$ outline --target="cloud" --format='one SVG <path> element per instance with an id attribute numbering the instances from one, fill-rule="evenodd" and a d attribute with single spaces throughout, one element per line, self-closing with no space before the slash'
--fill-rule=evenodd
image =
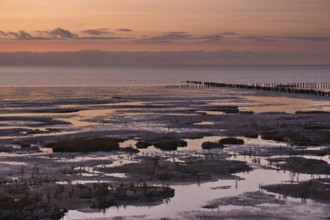
<path id="1" fill-rule="evenodd" d="M 89 29 L 81 31 L 81 33 L 92 35 L 97 36 L 112 34 L 113 33 L 108 30 L 110 29 L 104 28 L 100 28 L 98 29 Z"/>
<path id="2" fill-rule="evenodd" d="M 268 42 L 277 41 L 278 39 L 277 37 L 271 36 L 254 35 L 253 35 L 249 35 L 251 36 L 244 36 L 237 38 L 239 39 L 252 41 L 261 42 Z"/>
<path id="3" fill-rule="evenodd" d="M 225 35 L 239 35 L 237 33 L 233 32 L 225 32 L 221 34 Z"/>
<path id="4" fill-rule="evenodd" d="M 8 32 L 8 35 L 14 37 L 16 39 L 20 40 L 33 39 L 32 35 L 24 31 L 20 31 L 18 32 Z"/>
<path id="5" fill-rule="evenodd" d="M 0 31 L 0 36 L 2 36 L 6 38 L 18 40 L 46 40 L 65 39 L 79 39 L 79 36 L 71 31 L 60 28 L 57 28 L 50 31 L 37 31 L 33 34 L 30 33 L 25 31 L 12 32 L 8 32 Z"/>
<path id="6" fill-rule="evenodd" d="M 25 31 L 12 32 L 8 32 L 0 31 L 0 36 L 2 36 L 6 38 L 18 40 L 44 40 L 63 39 L 78 39 L 79 37 L 78 35 L 67 30 L 60 28 L 56 28 L 56 29 L 49 31 L 37 31 L 33 34 L 30 33 Z"/>
<path id="7" fill-rule="evenodd" d="M 330 37 L 318 36 L 285 36 L 283 37 L 279 37 L 282 39 L 290 40 L 294 40 L 311 41 L 330 41 Z"/>
<path id="8" fill-rule="evenodd" d="M 0 31 L 0 35 L 1 35 L 7 38 L 18 40 L 40 40 L 44 39 L 43 37 L 39 36 L 34 36 L 29 33 L 25 31 L 12 32 L 8 32 Z"/>
<path id="9" fill-rule="evenodd" d="M 214 34 L 216 35 L 210 35 L 198 37 L 196 39 L 200 40 L 204 42 L 218 42 L 223 40 L 223 37 L 220 35 Z"/>
<path id="10" fill-rule="evenodd" d="M 257 42 L 265 42 L 286 40 L 303 41 L 314 41 L 325 42 L 330 41 L 330 37 L 322 36 L 270 36 L 256 35 L 253 35 L 249 36 L 242 36 L 237 39 L 256 41 Z"/>
<path id="11" fill-rule="evenodd" d="M 4 37 L 8 36 L 7 32 L 1 31 L 0 32 L 0 36 L 4 36 Z"/>
<path id="12" fill-rule="evenodd" d="M 133 30 L 128 28 L 119 28 L 115 31 L 122 32 L 133 32 Z"/>
<path id="13" fill-rule="evenodd" d="M 185 32 L 169 32 L 162 35 L 155 36 L 143 38 L 138 40 L 139 42 L 148 43 L 169 43 L 177 41 L 190 40 L 192 37 L 192 35 L 188 34 Z"/>
<path id="14" fill-rule="evenodd" d="M 0 39 L 25 40 L 64 40 L 68 39 L 77 40 L 118 40 L 131 41 L 131 43 L 172 43 L 177 42 L 204 43 L 213 43 L 231 41 L 263 42 L 286 41 L 330 42 L 330 36 L 310 36 L 306 35 L 296 36 L 292 35 L 284 36 L 258 35 L 259 34 L 251 35 L 243 35 L 232 32 L 226 32 L 218 34 L 200 35 L 194 35 L 183 31 L 169 32 L 156 35 L 144 36 L 141 37 L 137 36 L 132 36 L 128 37 L 123 34 L 122 36 L 118 33 L 115 34 L 106 28 L 101 28 L 81 30 L 79 35 L 70 30 L 58 27 L 52 30 L 44 30 L 32 32 L 29 32 L 22 30 L 16 32 L 6 31 L 0 31 Z M 132 32 L 132 30 L 127 28 L 117 28 L 117 32 Z"/>
<path id="15" fill-rule="evenodd" d="M 73 33 L 68 30 L 66 30 L 61 28 L 57 28 L 47 33 L 52 37 L 50 38 L 61 39 L 72 39 L 79 38 L 79 36 L 77 34 Z"/>
<path id="16" fill-rule="evenodd" d="M 83 33 L 87 33 L 91 36 L 80 36 L 68 30 L 61 28 L 57 28 L 50 31 L 37 31 L 32 34 L 25 31 L 12 32 L 8 32 L 0 31 L 0 38 L 12 39 L 17 40 L 59 40 L 63 39 L 63 40 L 67 39 L 84 40 L 120 40 L 135 39 L 133 38 L 124 37 L 116 36 L 106 36 L 106 34 L 110 34 L 112 32 L 106 31 L 109 29 L 93 29 L 80 31 Z"/>
<path id="17" fill-rule="evenodd" d="M 86 37 L 79 37 L 80 40 L 123 40 L 136 39 L 134 38 L 122 37 L 118 36 L 90 36 Z"/>

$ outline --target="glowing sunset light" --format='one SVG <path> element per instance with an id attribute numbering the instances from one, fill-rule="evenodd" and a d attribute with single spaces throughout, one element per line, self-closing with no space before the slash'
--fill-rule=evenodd
<path id="1" fill-rule="evenodd" d="M 60 51 L 98 50 L 113 51 L 192 51 L 196 50 L 209 51 L 220 51 L 224 50 L 239 51 L 273 51 L 291 53 L 315 53 L 319 56 L 330 57 L 330 4 L 328 0 L 276 1 L 253 0 L 249 1 L 239 0 L 183 0 L 177 1 L 171 0 L 165 1 L 143 0 L 138 1 L 126 0 L 119 1 L 111 0 L 76 0 L 66 1 L 62 0 L 54 1 L 32 0 L 28 1 L 10 0 L 1 0 L 0 5 L 0 18 L 1 22 L 0 33 L 0 52 L 17 52 L 24 51 L 37 52 Z M 313 59 L 312 54 L 307 55 Z"/>

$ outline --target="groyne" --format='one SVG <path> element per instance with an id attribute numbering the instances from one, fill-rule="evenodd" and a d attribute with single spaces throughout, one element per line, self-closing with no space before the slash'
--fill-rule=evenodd
<path id="1" fill-rule="evenodd" d="M 240 89 L 259 90 L 277 92 L 289 93 L 306 94 L 320 96 L 330 96 L 330 82 L 312 83 L 275 83 L 253 84 L 245 84 L 223 83 L 212 82 L 192 81 L 184 81 L 181 85 L 173 86 L 172 87 L 183 88 L 236 88 Z M 170 87 L 172 86 L 168 86 L 166 87 Z"/>

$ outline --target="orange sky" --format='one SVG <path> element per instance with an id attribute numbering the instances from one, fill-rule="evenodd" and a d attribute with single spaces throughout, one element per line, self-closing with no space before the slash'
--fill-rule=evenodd
<path id="1" fill-rule="evenodd" d="M 330 0 L 288 0 L 284 1 L 264 0 L 170 0 L 163 1 L 151 0 L 60 0 L 53 1 L 37 0 L 0 0 L 0 52 L 27 51 L 65 51 L 88 50 L 131 51 L 167 51 L 200 50 L 210 51 L 221 50 L 246 51 L 286 51 L 299 53 L 307 50 L 329 55 L 330 47 Z"/>

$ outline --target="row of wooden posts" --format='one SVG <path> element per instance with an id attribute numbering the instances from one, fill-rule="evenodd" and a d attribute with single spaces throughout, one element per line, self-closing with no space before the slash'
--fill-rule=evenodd
<path id="1" fill-rule="evenodd" d="M 236 88 L 243 89 L 258 90 L 278 92 L 294 93 L 314 95 L 321 96 L 330 96 L 330 82 L 316 83 L 290 83 L 286 84 L 280 83 L 276 83 L 254 84 L 243 84 L 221 83 L 212 82 L 192 81 L 185 81 L 184 84 L 175 87 L 188 88 Z"/>

